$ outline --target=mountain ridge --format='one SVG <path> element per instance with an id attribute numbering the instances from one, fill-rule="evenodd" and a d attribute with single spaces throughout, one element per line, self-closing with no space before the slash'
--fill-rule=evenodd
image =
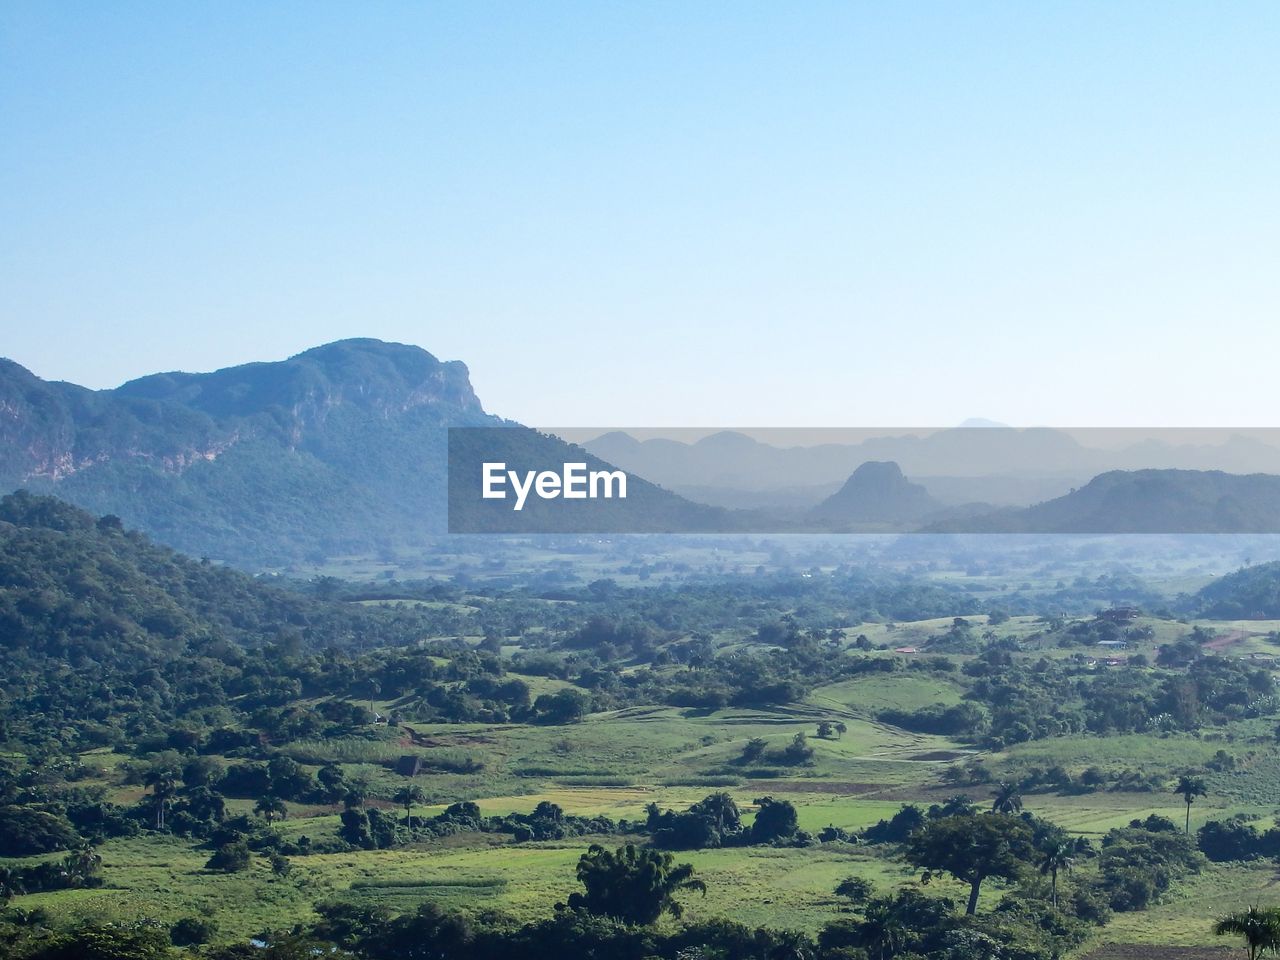
<path id="1" fill-rule="evenodd" d="M 1173 469 L 1106 472 L 1067 494 L 1021 510 L 1003 510 L 955 521 L 942 521 L 926 527 L 926 532 L 1052 533 L 1086 534 L 1095 533 L 1280 533 L 1280 476 L 1259 473 L 1251 474 Z"/>
<path id="2" fill-rule="evenodd" d="M 479 443 L 467 446 L 468 457 L 489 460 L 532 458 L 544 468 L 586 458 L 611 470 L 579 448 L 484 411 L 461 361 L 442 361 L 417 346 L 359 338 L 316 346 L 286 359 L 237 365 L 205 373 L 154 373 L 101 392 L 43 380 L 9 360 L 0 369 L 0 485 L 56 495 L 96 514 L 110 513 L 175 549 L 251 568 L 277 567 L 304 560 L 317 565 L 334 556 L 373 555 L 392 557 L 403 548 L 420 549 L 451 528 L 482 532 L 506 529 L 513 517 L 492 502 L 458 495 L 471 485 L 449 487 L 451 428 L 483 428 Z M 591 532 L 618 522 L 637 532 L 723 529 L 730 519 L 723 510 L 696 504 L 634 476 L 630 498 L 609 511 L 596 503 L 569 510 L 528 510 L 516 515 L 517 532 Z"/>

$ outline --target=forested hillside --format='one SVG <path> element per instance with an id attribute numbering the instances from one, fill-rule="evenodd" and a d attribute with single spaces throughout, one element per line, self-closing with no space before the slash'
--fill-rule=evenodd
<path id="1" fill-rule="evenodd" d="M 0 639 L 5 657 L 0 739 L 37 745 L 62 743 L 68 749 L 100 743 L 120 743 L 139 736 L 167 736 L 179 718 L 198 724 L 231 723 L 242 712 L 266 702 L 286 703 L 301 694 L 302 651 L 337 650 L 354 652 L 381 646 L 400 646 L 431 631 L 431 612 L 408 608 L 361 607 L 308 598 L 227 568 L 188 558 L 126 529 L 112 515 L 97 519 L 56 499 L 19 493 L 0 500 Z M 236 695 L 251 695 L 233 710 L 226 703 Z"/>
<path id="2" fill-rule="evenodd" d="M 1200 615 L 1226 619 L 1280 619 L 1280 562 L 1269 562 L 1247 567 L 1222 577 L 1201 589 L 1192 600 L 1192 609 Z"/>

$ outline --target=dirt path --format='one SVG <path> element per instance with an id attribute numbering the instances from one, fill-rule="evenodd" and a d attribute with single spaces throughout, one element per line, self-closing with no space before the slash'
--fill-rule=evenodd
<path id="1" fill-rule="evenodd" d="M 1254 634 L 1244 630 L 1236 630 L 1218 636 L 1204 644 L 1205 648 L 1221 653 L 1228 647 L 1245 640 L 1256 634 Z"/>

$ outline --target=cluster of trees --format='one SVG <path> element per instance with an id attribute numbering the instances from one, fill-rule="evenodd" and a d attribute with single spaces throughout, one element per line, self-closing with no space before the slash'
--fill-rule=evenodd
<path id="1" fill-rule="evenodd" d="M 717 792 L 692 805 L 686 811 L 662 810 L 654 802 L 648 805 L 645 827 L 650 833 L 656 846 L 671 849 L 701 849 L 753 844 L 806 843 L 809 837 L 799 830 L 797 811 L 792 803 L 766 796 L 754 800 L 758 812 L 750 826 L 743 823 L 738 805 L 729 793 Z"/>
<path id="2" fill-rule="evenodd" d="M 1096 672 L 1073 662 L 1045 659 L 1015 662 L 1016 644 L 1012 641 L 995 641 L 961 669 L 970 682 L 963 704 L 950 707 L 934 705 L 914 711 L 893 709 L 882 712 L 879 718 L 909 729 L 968 739 L 994 749 L 1030 740 L 1090 732 L 1101 735 L 1198 729 L 1201 725 L 1268 715 L 1275 710 L 1277 689 L 1271 672 L 1225 657 L 1200 657 L 1177 671 L 1124 669 Z"/>
<path id="3" fill-rule="evenodd" d="M 15 896 L 69 888 L 88 888 L 100 886 L 102 882 L 100 875 L 101 858 L 90 849 L 86 847 L 58 860 L 48 860 L 28 866 L 12 866 L 0 865 L 0 902 L 6 903 Z"/>
<path id="4" fill-rule="evenodd" d="M 1280 829 L 1274 826 L 1261 831 L 1240 814 L 1223 820 L 1210 820 L 1197 831 L 1197 848 L 1210 860 L 1215 862 L 1242 861 L 1280 858 Z"/>
<path id="5" fill-rule="evenodd" d="M 1154 792 L 1164 789 L 1168 779 L 1165 774 L 1157 771 L 1128 768 L 1103 768 L 1092 765 L 1075 774 L 1060 764 L 1045 766 L 1035 764 L 1020 768 L 1016 780 L 1019 790 L 1024 793 L 1055 792 L 1070 794 L 1092 793 L 1101 791 Z M 975 785 L 990 783 L 994 776 L 982 762 L 950 767 L 943 776 L 948 783 Z"/>
<path id="6" fill-rule="evenodd" d="M 349 802 L 341 815 L 338 836 L 349 845 L 366 849 L 384 849 L 407 843 L 468 832 L 499 833 L 511 835 L 517 842 L 536 840 L 554 840 L 577 836 L 601 836 L 617 833 L 627 827 L 604 816 L 582 817 L 567 814 L 556 803 L 541 801 L 529 815 L 516 813 L 486 818 L 473 801 L 456 802 L 434 817 L 413 817 L 413 807 L 423 799 L 421 791 L 412 784 L 399 791 L 396 800 L 405 806 L 405 817 L 401 819 L 376 808 L 365 808 Z"/>
<path id="7" fill-rule="evenodd" d="M 1096 868 L 1087 882 L 1074 884 L 1066 904 L 1077 919 L 1102 923 L 1109 911 L 1144 910 L 1176 880 L 1200 869 L 1203 858 L 1186 832 L 1165 817 L 1153 816 L 1107 832 L 1098 848 L 1023 810 L 1015 786 L 1002 783 L 994 795 L 991 811 L 977 811 L 968 797 L 958 796 L 925 810 L 909 804 L 863 833 L 866 842 L 899 844 L 907 860 L 926 870 L 925 881 L 937 872 L 945 873 L 970 886 L 967 913 L 975 913 L 982 884 L 992 877 L 1014 882 L 1037 870 L 1049 878 L 1051 903 L 1059 904 L 1059 874 L 1069 871 L 1080 859 L 1096 859 Z"/>
<path id="8" fill-rule="evenodd" d="M 421 790 L 411 784 L 401 789 L 395 799 L 405 807 L 403 818 L 373 807 L 366 808 L 353 800 L 346 802 L 337 836 L 344 844 L 365 849 L 380 849 L 466 832 L 510 834 L 517 842 L 555 840 L 571 837 L 622 834 L 648 834 L 657 849 L 701 849 L 758 844 L 808 845 L 814 839 L 799 829 L 797 810 L 789 801 L 766 797 L 755 799 L 757 812 L 750 826 L 744 823 L 737 803 L 729 793 L 713 793 L 683 811 L 665 810 L 649 803 L 644 821 L 615 821 L 605 816 L 583 817 L 570 815 L 552 801 L 541 801 L 531 813 L 486 817 L 473 801 L 456 802 L 434 817 L 414 817 L 414 807 L 424 799 Z"/>

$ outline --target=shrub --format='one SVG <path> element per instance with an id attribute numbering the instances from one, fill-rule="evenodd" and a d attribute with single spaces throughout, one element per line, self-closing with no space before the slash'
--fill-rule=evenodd
<path id="1" fill-rule="evenodd" d="M 169 932 L 171 942 L 175 946 L 181 947 L 206 944 L 216 936 L 218 925 L 212 918 L 202 917 L 186 917 L 179 920 L 172 925 Z"/>
<path id="2" fill-rule="evenodd" d="M 206 863 L 207 869 L 220 870 L 226 872 L 241 872 L 250 866 L 252 854 L 247 843 L 241 840 L 224 844 L 218 848 Z"/>

